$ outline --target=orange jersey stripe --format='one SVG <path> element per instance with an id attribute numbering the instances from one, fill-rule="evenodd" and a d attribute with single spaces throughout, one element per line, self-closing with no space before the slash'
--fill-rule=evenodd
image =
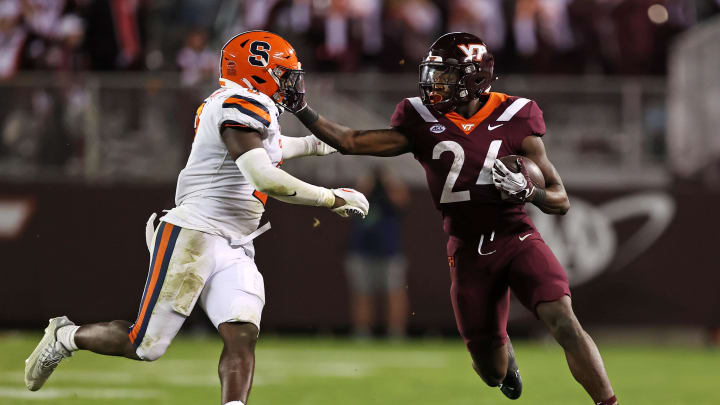
<path id="1" fill-rule="evenodd" d="M 506 101 L 508 97 L 506 94 L 501 93 L 491 92 L 488 100 L 483 107 L 479 110 L 471 117 L 466 119 L 466 118 L 454 111 L 444 115 L 459 128 L 468 134 L 478 127 L 480 123 L 484 120 L 501 104 Z"/>
<path id="2" fill-rule="evenodd" d="M 266 205 L 268 197 L 268 194 L 256 190 L 251 194 L 260 201 L 263 205 L 264 206 Z"/>
<path id="3" fill-rule="evenodd" d="M 249 110 L 255 113 L 262 118 L 271 123 L 270 115 L 264 110 L 245 100 L 232 97 L 228 97 L 224 102 L 225 103 L 236 104 L 240 105 L 244 108 Z"/>
<path id="4" fill-rule="evenodd" d="M 151 279 L 144 299 L 142 308 L 140 312 L 133 328 L 130 334 L 131 343 L 134 343 L 138 333 L 140 331 L 144 318 L 158 279 L 168 244 L 174 225 L 167 222 L 161 236 L 161 241 L 156 255 L 151 274 Z"/>

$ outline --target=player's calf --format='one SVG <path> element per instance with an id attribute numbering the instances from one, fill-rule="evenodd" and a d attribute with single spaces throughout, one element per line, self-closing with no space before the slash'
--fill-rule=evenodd
<path id="1" fill-rule="evenodd" d="M 563 348 L 567 348 L 575 346 L 581 343 L 584 339 L 585 333 L 571 308 L 568 297 L 555 301 L 538 305 L 538 315 L 555 339 Z"/>
<path id="2" fill-rule="evenodd" d="M 473 369 L 488 386 L 493 387 L 497 387 L 501 384 L 505 377 L 506 373 L 501 373 L 494 367 L 482 367 L 477 364 L 474 360 L 472 364 Z"/>
<path id="3" fill-rule="evenodd" d="M 91 351 L 95 353 L 106 355 L 120 356 L 135 360 L 141 360 L 130 340 L 128 334 L 128 330 L 131 325 L 128 321 L 116 320 L 110 322 L 90 324 L 81 326 L 74 335 L 74 342 L 78 348 Z"/>
<path id="4" fill-rule="evenodd" d="M 222 404 L 232 401 L 241 401 L 247 403 L 253 378 L 255 361 L 254 353 L 258 335 L 258 329 L 256 325 L 249 323 L 225 322 L 218 325 L 218 332 L 223 340 L 224 345 L 219 364 L 218 371 L 222 388 Z"/>
<path id="5" fill-rule="evenodd" d="M 564 349 L 568 365 L 573 376 L 585 389 L 597 405 L 615 405 L 617 402 L 603 363 L 601 356 L 595 344 L 588 334 L 584 331 L 573 312 L 570 298 L 566 296 L 558 300 L 539 304 L 536 309 L 538 316 L 546 325 L 553 336 Z"/>
<path id="6" fill-rule="evenodd" d="M 507 345 L 502 341 L 495 339 L 474 339 L 467 342 L 467 346 L 473 360 L 472 366 L 475 371 L 488 386 L 493 387 L 499 386 L 505 378 L 508 366 Z"/>

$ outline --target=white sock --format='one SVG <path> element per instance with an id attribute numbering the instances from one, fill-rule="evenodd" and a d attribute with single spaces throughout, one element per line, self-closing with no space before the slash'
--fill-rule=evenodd
<path id="1" fill-rule="evenodd" d="M 61 343 L 66 350 L 70 351 L 77 351 L 78 349 L 74 339 L 76 331 L 81 326 L 73 325 L 68 325 L 58 329 L 56 332 L 57 341 Z"/>
<path id="2" fill-rule="evenodd" d="M 223 405 L 245 405 L 240 401 L 230 401 L 232 402 L 228 402 Z"/>

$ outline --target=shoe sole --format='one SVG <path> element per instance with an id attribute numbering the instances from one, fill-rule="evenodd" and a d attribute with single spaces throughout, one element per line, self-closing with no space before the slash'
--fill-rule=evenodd
<path id="1" fill-rule="evenodd" d="M 38 358 L 46 346 L 56 340 L 55 333 L 59 327 L 73 324 L 66 316 L 49 319 L 49 324 L 45 329 L 45 334 L 34 350 L 25 361 L 25 386 L 31 391 L 38 391 L 48 379 L 49 375 L 44 379 L 39 378 L 32 380 L 32 373 L 37 365 Z"/>

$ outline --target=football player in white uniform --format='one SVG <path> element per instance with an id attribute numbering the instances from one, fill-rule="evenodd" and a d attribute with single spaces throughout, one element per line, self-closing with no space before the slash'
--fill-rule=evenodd
<path id="1" fill-rule="evenodd" d="M 326 207 L 345 217 L 352 213 L 365 216 L 369 210 L 368 200 L 360 193 L 348 188 L 328 189 L 303 182 L 278 168 L 285 159 L 301 156 L 329 154 L 336 151 L 313 136 L 297 138 L 281 136 L 277 119 L 283 107 L 301 100 L 304 92 L 303 74 L 293 47 L 281 37 L 265 31 L 251 31 L 236 36 L 226 43 L 221 52 L 220 75 L 221 88 L 210 95 L 198 109 L 195 122 L 196 134 L 187 164 L 179 175 L 176 193 L 176 207 L 163 216 L 158 227 L 146 235 L 152 259 L 136 322 L 120 321 L 76 326 L 65 316 L 51 319 L 40 343 L 26 361 L 25 378 L 27 387 L 34 391 L 40 389 L 60 361 L 80 349 L 139 360 L 151 361 L 161 357 L 198 300 L 223 339 L 224 345 L 219 366 L 223 404 L 243 404 L 247 402 L 254 370 L 254 350 L 265 300 L 263 279 L 254 262 L 253 239 L 269 228 L 269 223 L 258 227 L 268 196 L 288 203 Z"/>

